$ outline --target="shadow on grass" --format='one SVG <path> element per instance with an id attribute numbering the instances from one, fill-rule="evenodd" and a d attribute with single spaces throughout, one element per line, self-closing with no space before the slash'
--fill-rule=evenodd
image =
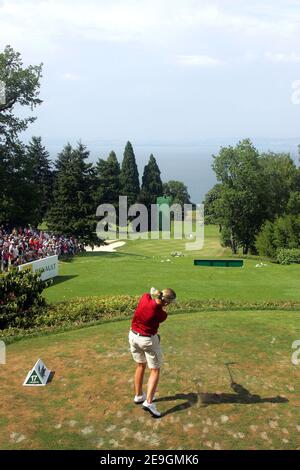
<path id="1" fill-rule="evenodd" d="M 179 400 L 183 400 L 184 402 L 172 407 L 162 414 L 161 417 L 190 408 L 200 401 L 203 407 L 211 405 L 231 403 L 247 404 L 270 403 L 287 403 L 290 401 L 286 398 L 281 396 L 263 398 L 259 395 L 253 394 L 243 386 L 232 381 L 231 388 L 236 393 L 194 393 L 192 392 L 187 394 L 179 393 L 173 396 L 163 397 L 156 400 L 157 403 L 162 402 L 166 402 Z"/>
<path id="2" fill-rule="evenodd" d="M 287 398 L 280 396 L 263 398 L 259 395 L 255 394 L 251 394 L 251 392 L 241 385 L 235 382 L 231 382 L 231 388 L 236 393 L 199 393 L 198 396 L 203 406 L 214 405 L 218 404 L 231 403 L 248 404 L 271 403 L 286 403 L 289 401 Z"/>
<path id="3" fill-rule="evenodd" d="M 162 413 L 162 417 L 167 415 L 173 413 L 187 409 L 193 406 L 197 403 L 198 399 L 198 397 L 196 393 L 190 393 L 186 394 L 180 393 L 175 394 L 177 395 L 159 398 L 155 401 L 158 403 L 159 402 L 182 400 L 184 400 L 184 402 L 177 405 L 167 410 L 166 412 Z"/>
<path id="4" fill-rule="evenodd" d="M 53 380 L 55 373 L 55 371 L 51 371 L 49 376 L 47 384 L 51 383 Z"/>
<path id="5" fill-rule="evenodd" d="M 78 275 L 62 275 L 60 276 L 56 276 L 53 281 L 53 283 L 49 286 L 51 287 L 66 281 L 68 281 L 74 278 L 78 277 Z"/>

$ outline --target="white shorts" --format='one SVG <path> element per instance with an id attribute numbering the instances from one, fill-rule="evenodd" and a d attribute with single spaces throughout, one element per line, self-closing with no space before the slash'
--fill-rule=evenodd
<path id="1" fill-rule="evenodd" d="M 138 335 L 134 333 L 130 330 L 129 334 L 129 338 L 130 350 L 132 354 L 133 359 L 138 363 L 146 363 L 150 369 L 159 369 L 162 364 L 162 353 L 159 338 L 157 334 L 150 337 L 146 337 Z"/>

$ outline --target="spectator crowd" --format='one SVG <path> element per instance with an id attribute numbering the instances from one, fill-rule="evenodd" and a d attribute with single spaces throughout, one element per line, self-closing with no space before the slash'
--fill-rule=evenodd
<path id="1" fill-rule="evenodd" d="M 64 256 L 71 256 L 79 252 L 84 251 L 84 246 L 78 242 L 75 238 L 55 235 L 29 227 L 10 228 L 0 225 L 0 271 L 7 271 L 10 266 L 17 266 L 53 255 Z"/>

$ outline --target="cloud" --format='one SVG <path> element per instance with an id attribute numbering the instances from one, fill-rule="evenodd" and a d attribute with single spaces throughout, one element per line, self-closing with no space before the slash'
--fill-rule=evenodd
<path id="1" fill-rule="evenodd" d="M 188 67 L 217 67 L 234 60 L 236 64 L 244 61 L 255 62 L 255 57 L 264 55 L 263 43 L 270 51 L 266 58 L 272 62 L 299 62 L 297 54 L 278 54 L 277 50 L 296 50 L 300 35 L 300 11 L 294 1 L 272 0 L 245 2 L 241 0 L 214 0 L 84 0 L 7 0 L 0 0 L 0 51 L 6 44 L 10 44 L 16 49 L 21 51 L 25 61 L 37 62 L 42 60 L 48 65 L 51 59 L 55 62 L 76 44 L 80 55 L 83 47 L 96 48 L 101 44 L 100 52 L 103 58 L 108 54 L 105 49 L 107 42 L 116 46 L 131 45 L 144 47 L 147 53 L 153 51 L 158 61 L 162 54 L 162 61 L 169 63 L 171 58 L 175 58 L 177 64 Z M 185 54 L 186 51 L 195 51 L 195 45 L 205 45 L 205 54 Z M 245 59 L 243 55 L 245 50 L 251 50 L 252 58 Z M 66 80 L 78 80 L 72 74 L 60 77 Z M 215 56 L 216 50 L 222 60 Z M 73 66 L 66 63 L 65 68 Z"/>
<path id="2" fill-rule="evenodd" d="M 197 67 L 214 67 L 218 66 L 223 65 L 223 61 L 220 60 L 206 55 L 178 55 L 177 58 L 177 63 L 184 66 Z"/>
<path id="3" fill-rule="evenodd" d="M 81 79 L 82 78 L 78 75 L 73 73 L 67 72 L 66 72 L 61 75 L 61 77 L 62 79 L 68 81 L 77 81 Z"/>
<path id="4" fill-rule="evenodd" d="M 268 0 L 262 9 L 260 3 L 253 2 L 251 9 L 246 9 L 244 2 L 227 0 L 225 8 L 223 0 L 215 0 L 214 4 L 205 0 L 137 0 L 88 0 L 84 2 L 76 0 L 4 0 L 0 4 L 0 40 L 3 41 L 5 36 L 9 34 L 26 41 L 30 36 L 33 41 L 46 37 L 50 40 L 58 40 L 67 35 L 100 41 L 125 42 L 129 41 L 162 43 L 166 40 L 176 40 L 178 35 L 188 33 L 192 30 L 196 33 L 206 30 L 218 31 L 233 34 L 256 36 L 289 36 L 298 31 L 300 15 L 293 7 L 287 8 L 280 2 L 281 6 L 276 6 L 276 0 L 268 5 Z"/>
<path id="5" fill-rule="evenodd" d="M 300 63 L 300 54 L 297 54 L 293 52 L 289 53 L 273 53 L 267 52 L 266 54 L 266 58 L 270 61 L 274 63 Z"/>
<path id="6" fill-rule="evenodd" d="M 138 3 L 134 1 L 126 0 L 122 2 L 113 0 L 109 2 L 88 0 L 84 2 L 76 0 L 49 0 L 45 1 L 37 0 L 24 1 L 20 0 L 4 0 L 0 7 L 0 38 L 3 39 L 4 33 L 8 32 L 9 28 L 13 28 L 18 37 L 26 32 L 32 37 L 40 37 L 51 36 L 54 41 L 70 34 L 74 37 L 82 37 L 95 40 L 122 41 L 128 41 L 136 38 L 155 23 L 154 9 L 149 8 L 142 2 Z"/>

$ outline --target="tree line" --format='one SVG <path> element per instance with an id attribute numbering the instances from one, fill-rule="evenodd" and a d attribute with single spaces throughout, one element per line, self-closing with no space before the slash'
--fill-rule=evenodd
<path id="1" fill-rule="evenodd" d="M 17 106 L 34 108 L 42 103 L 39 97 L 40 85 L 43 64 L 24 68 L 20 54 L 7 45 L 3 53 L 0 53 L 0 80 L 6 85 L 5 101 L 0 104 L 0 185 L 1 189 L 0 210 L 0 222 L 10 226 L 31 224 L 35 227 L 44 222 L 50 231 L 68 236 L 74 236 L 84 242 L 98 242 L 95 234 L 96 222 L 96 209 L 99 204 L 106 203 L 113 204 L 117 209 L 120 195 L 127 196 L 129 206 L 137 202 L 145 204 L 149 208 L 151 204 L 155 203 L 158 196 L 170 196 L 174 203 L 184 204 L 190 202 L 190 197 L 186 186 L 182 182 L 174 180 L 162 183 L 160 169 L 152 153 L 144 169 L 141 183 L 132 143 L 127 141 L 121 166 L 114 151 L 110 153 L 107 159 L 98 159 L 95 164 L 88 162 L 90 153 L 85 145 L 80 142 L 73 148 L 68 142 L 53 162 L 40 137 L 33 137 L 27 146 L 19 138 L 19 133 L 27 128 L 36 118 L 32 116 L 26 117 L 17 117 L 14 111 Z"/>
<path id="2" fill-rule="evenodd" d="M 147 207 L 162 195 L 171 196 L 172 201 L 182 205 L 191 201 L 184 183 L 176 181 L 162 182 L 158 165 L 153 155 L 151 155 L 140 180 L 133 148 L 129 141 L 126 145 L 122 162 L 118 162 L 115 152 L 111 152 L 107 159 L 100 159 L 94 164 L 88 162 L 90 152 L 80 141 L 75 148 L 68 144 L 61 151 L 53 164 L 40 136 L 34 137 L 27 146 L 18 137 L 36 118 L 31 115 L 27 117 L 19 117 L 15 112 L 16 107 L 33 109 L 42 103 L 39 95 L 43 64 L 24 67 L 19 53 L 7 45 L 0 57 L 0 81 L 6 85 L 5 101 L 0 103 L 0 223 L 11 225 L 36 225 L 46 222 L 49 229 L 55 232 L 75 236 L 85 242 L 95 239 L 96 209 L 100 203 L 112 203 L 117 209 L 119 195 L 127 195 L 129 205 L 142 201 Z M 300 172 L 289 153 L 259 152 L 248 138 L 234 146 L 222 147 L 218 154 L 214 156 L 212 165 L 218 183 L 207 193 L 204 201 L 206 222 L 219 225 L 223 245 L 230 246 L 234 254 L 241 249 L 244 254 L 250 253 L 273 257 L 281 248 L 293 250 L 300 248 Z"/>
<path id="3" fill-rule="evenodd" d="M 152 154 L 144 168 L 141 185 L 134 151 L 131 143 L 127 141 L 122 162 L 120 166 L 115 152 L 111 151 L 107 159 L 99 158 L 95 164 L 88 161 L 89 153 L 87 147 L 80 142 L 74 147 L 69 143 L 63 148 L 53 163 L 48 152 L 42 142 L 41 137 L 33 137 L 28 145 L 18 145 L 10 155 L 8 167 L 1 168 L 6 172 L 0 203 L 0 220 L 5 224 L 12 226 L 29 224 L 36 227 L 44 222 L 49 230 L 54 233 L 77 237 L 83 242 L 98 242 L 95 234 L 96 222 L 96 210 L 99 204 L 113 204 L 117 211 L 120 194 L 128 197 L 128 206 L 137 203 L 144 203 L 149 210 L 159 196 L 171 196 L 172 202 L 182 204 L 189 203 L 190 199 L 187 188 L 182 182 L 173 180 L 163 183 L 161 179 L 161 173 L 155 158 Z"/>
<path id="4" fill-rule="evenodd" d="M 226 246 L 230 246 L 234 255 L 240 248 L 244 254 L 258 254 L 275 258 L 277 250 L 281 248 L 291 249 L 300 248 L 300 171 L 289 153 L 259 152 L 248 138 L 238 143 L 235 147 L 231 146 L 221 148 L 220 152 L 214 156 L 212 166 L 218 182 L 206 195 L 204 199 L 206 223 L 219 224 L 222 244 Z"/>

